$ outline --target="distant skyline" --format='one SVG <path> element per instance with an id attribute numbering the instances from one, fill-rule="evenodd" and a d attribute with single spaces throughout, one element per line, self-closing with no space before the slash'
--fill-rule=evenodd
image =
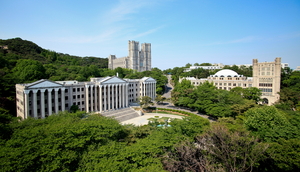
<path id="1" fill-rule="evenodd" d="M 293 70 L 300 65 L 300 0 L 253 0 L 249 1 L 237 0 L 191 0 L 187 1 L 181 0 L 113 0 L 109 1 L 99 0 L 76 1 L 66 0 L 62 1 L 54 0 L 29 0 L 25 1 L 17 0 L 4 1 L 0 0 L 0 13 L 1 17 L 0 32 L 0 39 L 20 38 L 31 41 L 46 49 L 77 56 L 92 56 L 106 58 L 111 54 L 121 57 L 128 56 L 128 40 L 134 40 L 143 43 L 152 43 L 152 67 L 157 67 L 163 70 L 165 69 L 184 66 L 188 63 L 222 63 L 227 65 L 238 64 L 251 64 L 253 59 L 258 59 L 259 62 L 274 61 L 276 57 L 282 57 L 282 63 L 288 63 Z"/>

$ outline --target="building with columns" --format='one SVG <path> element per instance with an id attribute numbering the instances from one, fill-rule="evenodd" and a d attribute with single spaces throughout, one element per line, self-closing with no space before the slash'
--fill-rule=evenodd
<path id="1" fill-rule="evenodd" d="M 210 77 L 200 79 L 192 77 L 186 77 L 179 80 L 180 82 L 184 79 L 190 80 L 193 85 L 197 86 L 205 82 L 212 82 L 219 89 L 230 90 L 235 87 L 240 87 L 244 88 L 251 87 L 256 87 L 260 89 L 262 93 L 261 99 L 262 98 L 264 103 L 271 105 L 278 101 L 280 97 L 279 96 L 280 88 L 281 70 L 282 66 L 280 57 L 277 57 L 274 62 L 261 62 L 259 63 L 257 59 L 253 59 L 253 77 L 247 77 L 239 74 L 232 70 L 228 69 L 224 69 L 219 71 L 213 75 L 208 76 Z"/>
<path id="2" fill-rule="evenodd" d="M 135 70 L 139 72 L 146 71 L 150 71 L 151 69 L 151 44 L 149 43 L 142 43 L 141 46 L 141 51 L 139 46 L 139 42 L 135 41 L 129 41 L 128 44 L 128 56 L 120 58 L 118 58 L 114 55 L 110 55 L 108 58 L 108 68 L 110 69 L 114 69 L 119 67 L 124 68 L 131 69 Z"/>
<path id="3" fill-rule="evenodd" d="M 24 119 L 29 117 L 40 118 L 44 118 L 60 111 L 70 110 L 72 105 L 77 105 L 80 110 L 88 112 L 105 112 L 125 108 L 138 101 L 139 97 L 148 96 L 154 100 L 156 96 L 156 80 L 150 77 L 145 77 L 141 79 L 123 79 L 113 76 L 114 77 L 92 78 L 91 77 L 90 82 L 66 81 L 52 81 L 44 79 L 32 83 L 24 84 L 16 84 L 16 96 L 17 116 L 18 116 Z"/>

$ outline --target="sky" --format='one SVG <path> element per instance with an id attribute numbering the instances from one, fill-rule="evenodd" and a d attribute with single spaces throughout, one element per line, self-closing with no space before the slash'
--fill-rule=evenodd
<path id="1" fill-rule="evenodd" d="M 33 42 L 45 49 L 67 54 L 85 57 L 90 56 L 106 58 L 111 54 L 121 57 L 128 56 L 128 41 L 133 40 L 143 43 L 151 43 L 152 59 L 152 66 L 163 70 L 165 69 L 184 66 L 188 63 L 222 63 L 226 65 L 252 64 L 252 59 L 258 59 L 259 62 L 274 61 L 276 57 L 282 57 L 282 63 L 288 63 L 293 70 L 300 65 L 300 0 L 190 0 L 87 0 L 83 1 L 77 0 L 0 0 L 0 14 L 1 18 L 0 29 L 0 39 L 7 39 L 19 37 Z"/>

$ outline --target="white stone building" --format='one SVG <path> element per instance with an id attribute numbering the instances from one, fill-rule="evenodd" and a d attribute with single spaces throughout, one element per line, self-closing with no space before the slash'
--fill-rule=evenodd
<path id="1" fill-rule="evenodd" d="M 190 80 L 193 85 L 197 86 L 207 81 L 209 82 L 213 82 L 215 86 L 219 89 L 230 90 L 235 87 L 240 87 L 244 88 L 251 87 L 255 87 L 259 88 L 262 92 L 261 98 L 264 99 L 264 102 L 270 105 L 274 103 L 279 100 L 280 85 L 281 71 L 281 58 L 276 58 L 274 62 L 264 62 L 258 63 L 258 59 L 253 59 L 253 77 L 247 77 L 240 75 L 234 71 L 229 69 L 224 69 L 217 72 L 217 73 L 206 78 L 199 79 L 192 77 L 180 78 L 180 82 L 184 79 Z"/>
<path id="2" fill-rule="evenodd" d="M 190 67 L 185 69 L 184 72 L 190 72 L 192 70 L 202 68 L 203 69 L 210 70 L 223 69 L 219 66 L 190 66 Z"/>
<path id="3" fill-rule="evenodd" d="M 88 112 L 105 112 L 129 107 L 132 103 L 137 102 L 139 97 L 148 96 L 154 100 L 156 96 L 156 80 L 150 77 L 145 77 L 141 79 L 123 79 L 113 76 L 114 77 L 91 78 L 90 82 L 66 81 L 52 81 L 44 79 L 32 83 L 24 84 L 16 84 L 16 96 L 17 116 L 25 119 L 29 117 L 40 118 L 44 118 L 60 111 L 70 110 L 72 105 L 77 105 L 80 110 Z"/>
<path id="4" fill-rule="evenodd" d="M 139 42 L 135 41 L 129 41 L 128 44 L 128 52 L 129 50 L 128 56 L 120 58 L 118 58 L 114 55 L 110 55 L 108 58 L 108 68 L 110 69 L 114 69 L 119 67 L 128 69 L 132 69 L 137 71 L 139 72 L 146 71 L 150 71 L 151 69 L 151 44 L 149 43 L 145 43 L 141 44 L 141 51 L 139 46 Z"/>

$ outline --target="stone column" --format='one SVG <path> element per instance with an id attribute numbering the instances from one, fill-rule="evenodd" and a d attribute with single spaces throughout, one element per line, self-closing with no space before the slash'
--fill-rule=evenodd
<path id="1" fill-rule="evenodd" d="M 94 108 L 95 106 L 94 111 L 98 111 L 98 94 L 97 96 L 98 92 L 98 88 L 96 84 L 94 87 L 95 89 L 95 95 L 94 93 L 95 97 L 94 101 L 95 99 Z"/>
<path id="2" fill-rule="evenodd" d="M 86 91 L 85 95 L 87 96 L 85 96 L 86 102 L 85 100 L 86 104 L 85 102 L 86 106 L 86 112 L 89 112 L 89 93 L 88 88 L 89 90 L 89 85 L 85 85 L 85 90 L 86 88 L 85 92 Z"/>
<path id="3" fill-rule="evenodd" d="M 100 114 L 103 110 L 103 106 L 102 97 L 103 99 L 102 92 L 102 87 L 104 86 L 100 85 L 99 86 L 99 108 Z"/>
<path id="4" fill-rule="evenodd" d="M 118 95 L 119 97 L 118 90 L 118 85 L 120 84 L 116 84 L 115 89 L 115 109 L 118 109 L 118 100 L 119 102 Z"/>
<path id="5" fill-rule="evenodd" d="M 93 93 L 94 95 L 93 91 L 93 87 L 94 89 L 93 85 L 90 85 L 90 93 L 91 97 L 90 98 L 90 102 L 91 112 L 95 111 L 94 110 L 94 109 L 93 106 L 94 108 L 94 103 L 93 102 L 94 98 Z"/>
<path id="6" fill-rule="evenodd" d="M 143 96 L 146 96 L 146 83 L 144 81 L 143 86 Z"/>
<path id="7" fill-rule="evenodd" d="M 48 116 L 52 115 L 52 99 L 51 95 L 52 89 L 47 89 L 48 91 Z"/>
<path id="8" fill-rule="evenodd" d="M 155 100 L 156 94 L 155 95 L 156 91 L 154 84 L 154 81 L 152 84 L 152 90 L 153 100 Z"/>
<path id="9" fill-rule="evenodd" d="M 119 84 L 119 108 L 121 108 L 122 104 L 122 96 L 123 98 L 121 89 L 122 88 L 122 84 Z"/>
<path id="10" fill-rule="evenodd" d="M 122 106 L 124 109 L 125 105 L 125 96 L 126 98 L 125 93 L 126 95 L 125 90 L 125 84 L 122 84 Z"/>
<path id="11" fill-rule="evenodd" d="M 114 107 L 114 102 L 115 104 L 114 99 L 114 93 L 115 87 L 114 89 L 115 85 L 113 83 L 112 88 L 112 110 L 116 109 Z"/>
<path id="12" fill-rule="evenodd" d="M 125 88 L 126 98 L 125 96 L 126 102 L 125 103 L 127 108 L 128 106 L 128 85 L 130 84 L 126 83 L 126 90 Z"/>
<path id="13" fill-rule="evenodd" d="M 143 91 L 144 86 L 142 82 L 141 84 L 141 92 L 140 97 L 143 97 L 144 94 Z"/>
<path id="14" fill-rule="evenodd" d="M 108 110 L 107 109 L 107 98 L 106 89 L 106 85 L 104 85 L 104 111 Z"/>
<path id="15" fill-rule="evenodd" d="M 28 118 L 29 114 L 29 96 L 30 90 L 24 90 L 24 94 L 25 98 L 24 103 L 25 103 L 25 107 L 24 111 L 25 115 L 24 114 L 24 119 Z"/>
<path id="16" fill-rule="evenodd" d="M 110 86 L 112 85 L 108 85 L 108 91 L 107 95 L 108 99 L 108 110 L 112 109 L 111 108 L 111 104 L 110 100 L 111 96 L 110 91 Z"/>
<path id="17" fill-rule="evenodd" d="M 154 81 L 154 97 L 156 97 L 156 83 Z"/>
<path id="18" fill-rule="evenodd" d="M 65 87 L 61 88 L 61 111 L 65 111 L 65 88 L 63 88 Z"/>
<path id="19" fill-rule="evenodd" d="M 41 95 L 40 101 L 41 105 L 41 118 L 45 118 L 45 98 L 44 97 L 45 89 L 41 89 L 40 91 Z"/>
<path id="20" fill-rule="evenodd" d="M 37 94 L 38 90 L 32 90 L 33 94 L 33 102 L 32 100 L 33 108 L 33 114 L 34 118 L 38 118 L 37 111 Z"/>
<path id="21" fill-rule="evenodd" d="M 58 92 L 59 88 L 58 88 L 53 89 L 55 90 L 55 100 L 54 98 L 55 102 L 55 113 L 58 113 L 59 109 L 58 108 Z"/>

